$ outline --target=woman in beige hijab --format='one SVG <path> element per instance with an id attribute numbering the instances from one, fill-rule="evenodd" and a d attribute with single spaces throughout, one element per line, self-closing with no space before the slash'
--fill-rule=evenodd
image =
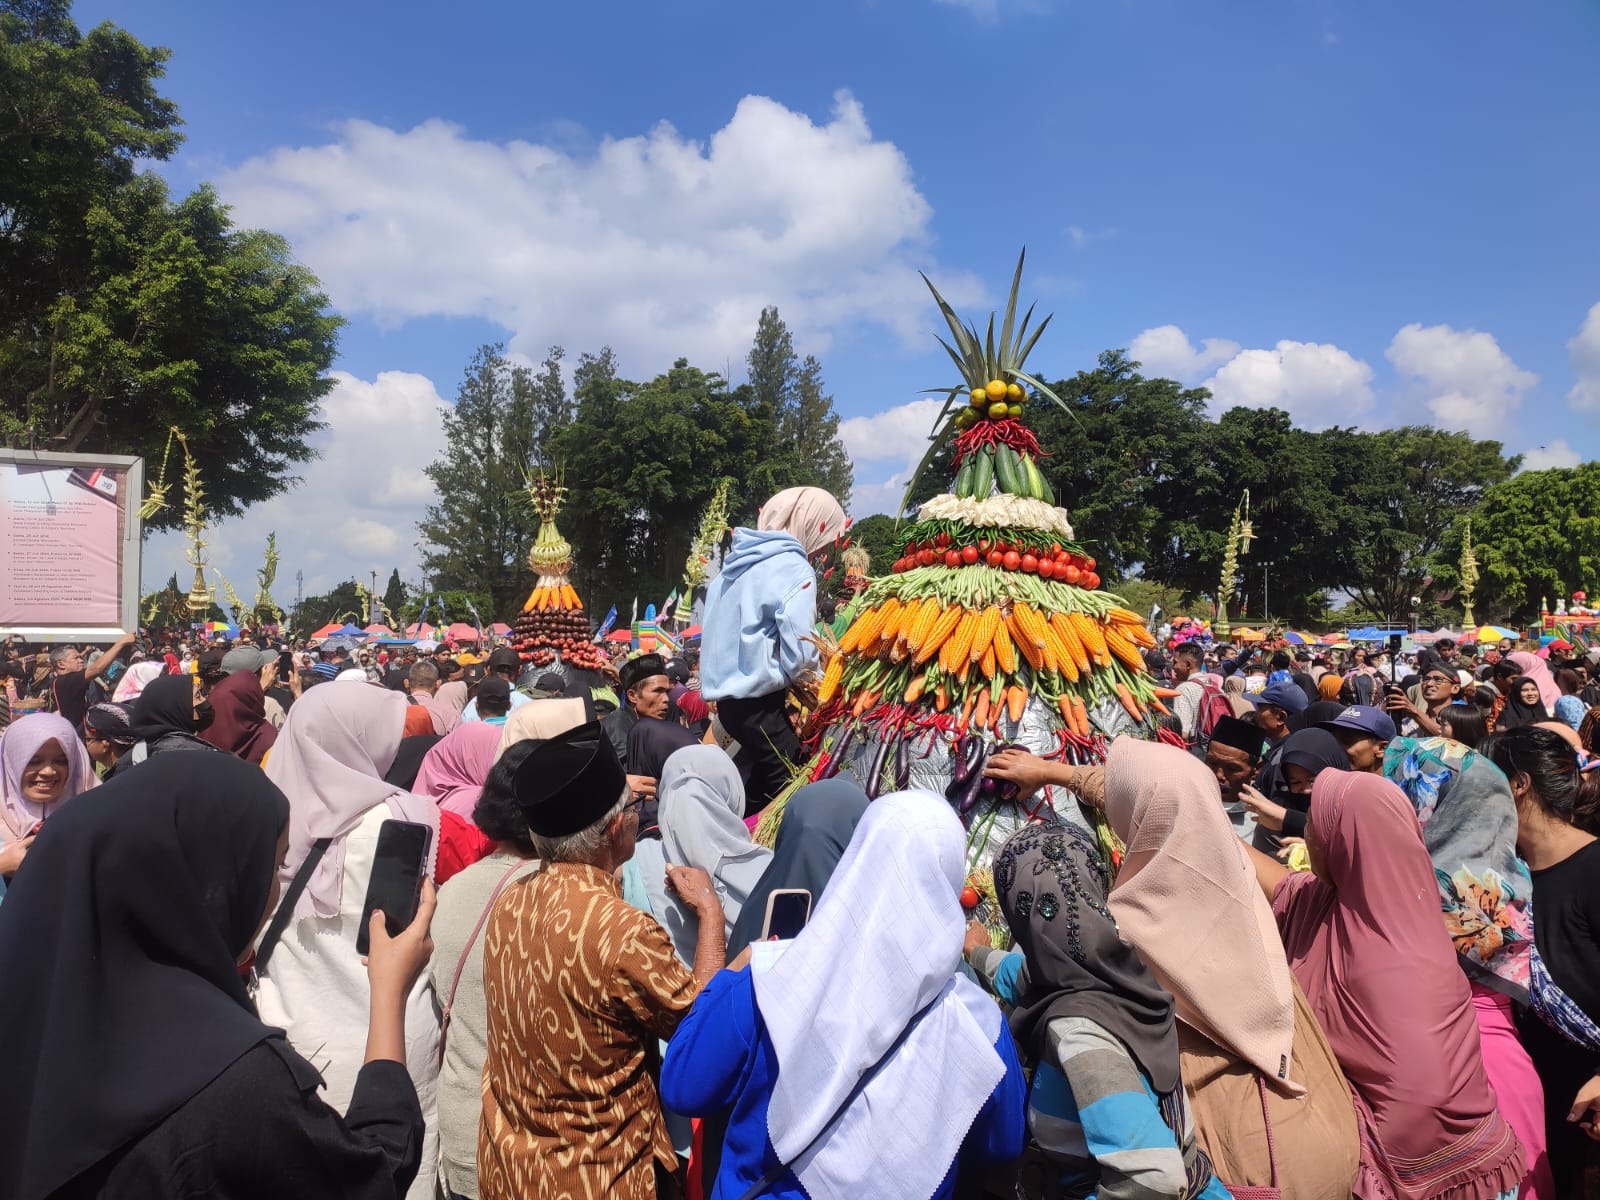
<path id="1" fill-rule="evenodd" d="M 1272 1187 L 1297 1200 L 1333 1200 L 1354 1195 L 1367 1200 L 1385 1195 L 1380 1181 L 1361 1165 L 1361 1144 L 1351 1092 L 1310 1007 L 1290 971 L 1271 911 L 1216 798 L 1216 784 L 1199 761 L 1175 748 L 1125 737 L 1113 743 L 1103 777 L 1105 815 L 1127 848 L 1108 902 L 1120 930 L 1176 1001 L 1182 1077 L 1193 1106 L 1198 1138 L 1227 1187 Z M 1093 795 L 1102 781 L 1090 779 L 1074 789 Z"/>

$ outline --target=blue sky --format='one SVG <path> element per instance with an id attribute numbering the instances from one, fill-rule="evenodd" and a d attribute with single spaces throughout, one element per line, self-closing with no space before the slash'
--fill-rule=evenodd
<path id="1" fill-rule="evenodd" d="M 1278 404 L 1309 425 L 1427 420 L 1497 437 L 1546 466 L 1600 455 L 1600 5 L 1569 0 L 1538 5 L 1321 3 L 1190 5 L 1132 0 L 817 0 L 804 4 L 427 5 L 402 3 L 234 6 L 122 1 L 77 5 L 81 25 L 107 18 L 174 52 L 165 89 L 181 106 L 190 140 L 166 172 L 179 189 L 210 178 L 244 221 L 286 232 L 349 320 L 320 460 L 297 492 L 219 530 L 218 563 L 237 581 L 255 566 L 267 529 L 277 529 L 287 576 L 303 568 L 308 590 L 415 560 L 413 523 L 428 494 L 419 470 L 439 448 L 436 414 L 477 343 L 498 338 L 535 359 L 553 342 L 575 353 L 610 341 L 633 377 L 653 375 L 679 354 L 738 376 L 760 304 L 778 302 L 803 348 L 820 355 L 857 461 L 857 513 L 883 506 L 901 483 L 929 418 L 916 389 L 947 382 L 917 268 L 978 314 L 1003 291 L 1018 246 L 1030 249 L 1025 289 L 1057 318 L 1033 357 L 1041 374 L 1069 375 L 1107 346 L 1132 347 L 1153 372 L 1213 386 L 1221 403 Z M 151 539 L 145 580 L 166 576 L 176 555 L 171 539 Z"/>

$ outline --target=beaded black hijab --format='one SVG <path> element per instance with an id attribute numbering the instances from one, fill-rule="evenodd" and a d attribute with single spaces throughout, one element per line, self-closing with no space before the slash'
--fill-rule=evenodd
<path id="1" fill-rule="evenodd" d="M 1007 841 L 993 864 L 999 903 L 1027 966 L 1026 990 L 1011 1017 L 1011 1031 L 1036 1062 L 1046 1056 L 1048 1022 L 1059 1017 L 1081 1016 L 1092 1020 L 1123 1043 L 1159 1095 L 1169 1094 L 1179 1086 L 1179 1061 L 1172 997 L 1155 979 L 1132 946 L 1121 938 L 1105 901 L 1108 889 L 1096 846 L 1086 833 L 1073 826 L 1026 825 Z"/>

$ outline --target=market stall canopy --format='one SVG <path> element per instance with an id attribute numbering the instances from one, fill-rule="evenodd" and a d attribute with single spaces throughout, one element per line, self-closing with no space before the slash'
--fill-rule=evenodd
<path id="1" fill-rule="evenodd" d="M 1483 625 L 1476 630 L 1475 641 L 1482 642 L 1509 640 L 1515 640 L 1520 636 L 1517 631 L 1490 625 Z"/>
<path id="2" fill-rule="evenodd" d="M 1291 645 L 1302 646 L 1315 644 L 1317 640 L 1315 635 L 1289 630 L 1283 633 L 1282 637 L 1284 642 Z"/>
<path id="3" fill-rule="evenodd" d="M 347 623 L 333 632 L 332 636 L 338 638 L 346 638 L 355 641 L 365 640 L 367 634 L 364 629 L 351 623 Z"/>
<path id="4" fill-rule="evenodd" d="M 1323 645 L 1332 646 L 1338 646 L 1344 644 L 1348 644 L 1348 634 L 1341 632 L 1333 632 L 1323 635 L 1319 640 Z"/>
<path id="5" fill-rule="evenodd" d="M 491 625 L 491 631 L 495 636 L 504 637 L 509 636 L 512 632 L 512 627 L 506 623 L 500 622 L 496 622 Z"/>
<path id="6" fill-rule="evenodd" d="M 381 623 L 374 623 L 366 626 L 363 632 L 367 635 L 383 638 L 389 638 L 393 636 L 393 631 L 388 627 Z"/>
<path id="7" fill-rule="evenodd" d="M 340 625 L 331 623 L 320 628 L 312 634 L 310 640 L 320 641 L 335 635 L 339 631 Z"/>
<path id="8" fill-rule="evenodd" d="M 1349 630 L 1347 637 L 1353 642 L 1370 642 L 1385 641 L 1392 636 L 1407 636 L 1409 631 L 1403 628 L 1393 629 L 1384 629 L 1371 626 L 1365 628 Z"/>
<path id="9" fill-rule="evenodd" d="M 406 627 L 405 631 L 408 636 L 425 638 L 433 636 L 436 630 L 435 626 L 425 623 L 418 624 L 414 623 Z"/>
<path id="10" fill-rule="evenodd" d="M 607 637 L 608 641 L 620 642 L 631 641 L 633 636 L 630 629 L 623 628 L 612 631 Z"/>
<path id="11" fill-rule="evenodd" d="M 1265 635 L 1262 631 L 1246 628 L 1237 628 L 1232 631 L 1232 639 L 1241 642 L 1259 642 L 1265 640 Z"/>
<path id="12" fill-rule="evenodd" d="M 460 642 L 465 641 L 475 642 L 479 640 L 479 632 L 477 628 L 464 622 L 457 622 L 450 625 L 445 632 L 445 636 L 448 640 Z"/>
<path id="13" fill-rule="evenodd" d="M 682 640 L 691 640 L 699 638 L 702 633 L 702 627 L 698 623 L 690 626 L 679 635 Z"/>

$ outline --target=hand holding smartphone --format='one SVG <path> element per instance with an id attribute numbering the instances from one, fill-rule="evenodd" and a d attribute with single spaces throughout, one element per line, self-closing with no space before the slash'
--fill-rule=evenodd
<path id="1" fill-rule="evenodd" d="M 431 828 L 424 824 L 386 819 L 380 828 L 375 859 L 364 902 L 356 947 L 358 954 L 366 956 L 370 949 L 369 927 L 372 914 L 378 910 L 384 914 L 387 931 L 392 938 L 405 930 L 417 914 L 433 834 Z"/>
<path id="2" fill-rule="evenodd" d="M 761 937 L 763 941 L 772 940 L 789 940 L 795 937 L 803 930 L 809 919 L 812 901 L 811 892 L 806 889 L 776 889 L 769 894 Z"/>

